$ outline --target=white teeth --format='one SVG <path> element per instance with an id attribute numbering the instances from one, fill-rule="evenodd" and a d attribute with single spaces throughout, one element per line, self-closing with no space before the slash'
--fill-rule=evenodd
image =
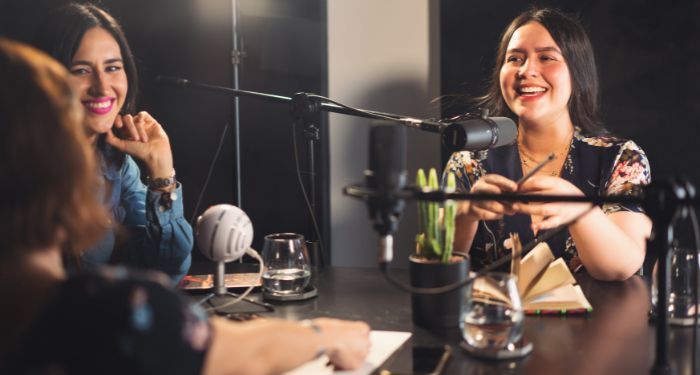
<path id="1" fill-rule="evenodd" d="M 531 93 L 542 92 L 546 91 L 546 89 L 541 87 L 533 87 L 529 86 L 531 87 L 521 87 L 518 89 L 520 92 L 527 93 Z"/>
<path id="2" fill-rule="evenodd" d="M 87 102 L 86 101 L 85 106 L 89 108 L 102 109 L 107 108 L 111 105 L 111 101 L 103 101 L 101 102 Z"/>

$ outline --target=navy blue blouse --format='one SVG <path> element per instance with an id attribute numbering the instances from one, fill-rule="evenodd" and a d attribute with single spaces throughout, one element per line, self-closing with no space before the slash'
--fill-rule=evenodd
<path id="1" fill-rule="evenodd" d="M 632 141 L 609 137 L 586 137 L 576 128 L 560 177 L 572 183 L 587 195 L 617 195 L 630 194 L 650 182 L 650 167 L 645 153 Z M 473 152 L 457 152 L 452 155 L 444 172 L 454 172 L 457 178 L 457 191 L 468 192 L 473 184 L 485 174 L 498 174 L 515 181 L 522 177 L 521 161 L 517 143 L 489 150 L 479 160 Z M 480 222 L 470 253 L 473 268 L 477 270 L 507 254 L 502 244 L 510 233 L 518 233 L 522 243 L 525 244 L 533 240 L 534 234 L 531 229 L 531 215 L 504 216 L 501 220 Z M 573 272 L 582 267 L 575 245 L 568 231 L 564 231 L 546 241 L 556 257 L 563 257 Z M 642 208 L 637 205 L 606 204 L 601 207 L 606 214 L 622 211 L 642 212 Z"/>
<path id="2" fill-rule="evenodd" d="M 58 287 L 52 299 L 35 320 L 24 340 L 19 356 L 15 357 L 13 373 L 26 374 L 200 374 L 203 366 L 205 355 L 211 339 L 211 332 L 207 317 L 203 310 L 165 285 L 171 283 L 164 275 L 155 272 L 129 271 L 122 267 L 104 268 L 98 271 L 72 276 Z"/>

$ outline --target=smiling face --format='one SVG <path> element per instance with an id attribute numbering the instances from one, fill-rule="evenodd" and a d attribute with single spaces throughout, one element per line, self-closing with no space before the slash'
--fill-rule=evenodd
<path id="1" fill-rule="evenodd" d="M 79 94 L 80 100 L 85 110 L 87 131 L 89 136 L 106 133 L 113 125 L 116 117 L 124 104 L 128 88 L 128 82 L 119 45 L 109 32 L 99 27 L 95 27 L 86 31 L 74 56 L 70 65 L 71 81 Z"/>
<path id="2" fill-rule="evenodd" d="M 509 42 L 499 77 L 501 92 L 506 103 L 513 113 L 523 122 L 558 123 L 564 121 L 570 123 L 568 104 L 572 91 L 570 72 L 559 47 L 545 27 L 537 22 L 529 22 L 516 30 Z"/>

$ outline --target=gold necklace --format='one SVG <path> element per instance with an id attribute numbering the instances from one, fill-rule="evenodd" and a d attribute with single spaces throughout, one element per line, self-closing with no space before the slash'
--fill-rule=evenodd
<path id="1" fill-rule="evenodd" d="M 524 148 L 520 142 L 518 142 L 518 149 L 520 156 L 521 163 L 525 169 L 530 169 L 534 168 L 542 162 L 537 160 L 525 152 Z M 541 172 L 548 175 L 555 177 L 560 175 L 565 163 L 564 161 L 560 167 L 553 170 L 547 170 L 543 169 Z M 566 144 L 566 148 L 559 153 L 555 153 L 554 159 L 552 160 L 557 160 L 561 158 L 565 158 L 568 153 L 571 144 L 571 140 Z"/>

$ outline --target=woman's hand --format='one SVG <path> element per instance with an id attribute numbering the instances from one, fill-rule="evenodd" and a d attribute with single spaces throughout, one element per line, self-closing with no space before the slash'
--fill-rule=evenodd
<path id="1" fill-rule="evenodd" d="M 484 220 L 495 220 L 499 219 L 505 215 L 511 215 L 515 213 L 511 203 L 494 201 L 461 201 L 458 206 L 457 215 L 463 215 L 468 219 L 473 221 Z M 495 174 L 486 174 L 475 183 L 470 192 L 473 193 L 481 193 L 498 194 L 515 192 L 517 188 L 517 184 L 513 181 L 505 177 Z"/>
<path id="2" fill-rule="evenodd" d="M 565 224 L 577 219 L 592 206 L 589 203 L 556 202 L 546 203 L 526 203 L 515 203 L 512 208 L 515 212 L 533 215 L 532 230 L 536 233 L 541 230 L 554 228 L 560 225 Z M 568 181 L 558 177 L 536 175 L 524 182 L 520 187 L 518 193 L 528 194 L 551 195 L 563 195 L 584 196 L 583 192 Z"/>
<path id="3" fill-rule="evenodd" d="M 332 342 L 331 346 L 327 347 L 327 354 L 332 364 L 341 369 L 356 369 L 362 365 L 370 349 L 370 341 L 369 336 L 370 328 L 366 323 L 359 321 L 349 321 L 327 318 L 318 318 L 313 321 L 320 329 L 320 333 L 328 338 L 328 342 Z"/>
<path id="4" fill-rule="evenodd" d="M 113 129 L 114 133 L 111 131 L 106 132 L 106 142 L 121 151 L 139 159 L 146 163 L 151 177 L 156 178 L 164 178 L 172 175 L 173 171 L 173 166 L 172 153 L 168 137 L 162 127 L 151 115 L 143 111 L 134 116 L 128 114 L 123 116 L 119 115 L 116 117 Z"/>

